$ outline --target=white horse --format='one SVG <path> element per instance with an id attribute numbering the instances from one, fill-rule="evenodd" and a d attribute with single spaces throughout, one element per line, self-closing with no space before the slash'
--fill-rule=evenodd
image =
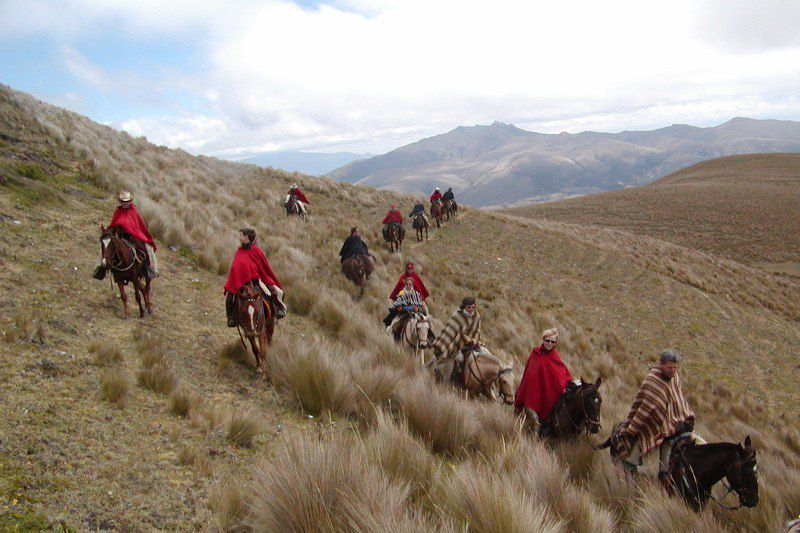
<path id="1" fill-rule="evenodd" d="M 468 353 L 464 362 L 463 379 L 464 385 L 470 396 L 473 397 L 482 395 L 494 401 L 498 401 L 499 394 L 501 403 L 510 404 L 514 402 L 514 376 L 511 365 L 501 360 L 489 352 L 484 345 L 479 348 Z"/>
<path id="2" fill-rule="evenodd" d="M 425 350 L 429 348 L 428 338 L 431 324 L 431 319 L 429 315 L 425 315 L 421 313 L 415 313 L 408 318 L 403 328 L 402 342 L 411 352 L 413 356 L 420 358 L 421 365 L 425 366 Z"/>

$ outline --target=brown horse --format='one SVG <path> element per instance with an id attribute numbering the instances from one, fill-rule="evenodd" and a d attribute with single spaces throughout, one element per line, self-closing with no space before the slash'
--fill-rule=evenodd
<path id="1" fill-rule="evenodd" d="M 455 201 L 449 199 L 444 201 L 443 210 L 448 222 L 451 218 L 455 220 L 457 212 L 457 205 Z"/>
<path id="2" fill-rule="evenodd" d="M 264 363 L 266 355 L 266 346 L 271 343 L 275 328 L 275 308 L 271 300 L 261 291 L 256 282 L 251 282 L 246 284 L 241 288 L 236 296 L 236 313 L 235 317 L 240 337 L 242 330 L 249 341 L 256 361 L 256 372 L 260 374 L 264 372 Z"/>
<path id="3" fill-rule="evenodd" d="M 443 220 L 443 206 L 441 201 L 437 199 L 431 205 L 430 211 L 432 216 L 436 222 L 437 228 L 440 228 Z"/>
<path id="4" fill-rule="evenodd" d="M 370 279 L 371 274 L 374 269 L 374 257 L 362 254 L 357 254 L 341 262 L 341 270 L 344 276 L 355 284 L 360 290 L 358 297 L 359 298 L 363 295 L 367 281 Z"/>
<path id="5" fill-rule="evenodd" d="M 500 401 L 508 405 L 514 403 L 514 374 L 511 366 L 505 363 L 489 352 L 486 347 L 482 346 L 480 348 L 470 351 L 466 356 L 463 373 L 463 383 L 470 397 L 484 396 L 494 401 Z"/>
<path id="6" fill-rule="evenodd" d="M 404 236 L 404 229 L 400 223 L 394 222 L 390 222 L 383 232 L 384 238 L 390 245 L 390 250 L 392 253 L 401 251 L 402 247 L 402 243 Z"/>
<path id="7" fill-rule="evenodd" d="M 428 241 L 428 229 L 429 225 L 424 215 L 421 213 L 414 217 L 412 224 L 412 226 L 416 231 L 417 240 L 421 242 L 423 239 L 423 231 L 424 233 L 424 239 Z"/>
<path id="8" fill-rule="evenodd" d="M 546 423 L 540 427 L 540 436 L 544 438 L 548 437 L 556 439 L 573 439 L 583 432 L 596 434 L 600 428 L 600 410 L 602 402 L 602 398 L 598 390 L 603 380 L 599 376 L 595 383 L 588 383 L 582 378 L 577 386 L 571 387 L 558 398 Z"/>
<path id="9" fill-rule="evenodd" d="M 126 319 L 129 317 L 128 298 L 124 287 L 129 283 L 133 285 L 141 319 L 145 316 L 145 309 L 152 316 L 152 309 L 150 297 L 150 279 L 147 275 L 147 252 L 143 247 L 127 239 L 119 228 L 107 228 L 101 225 L 101 235 L 100 239 L 102 260 L 101 267 L 111 270 L 114 281 L 119 287 L 120 296 L 124 306 L 124 315 Z M 144 308 L 142 304 L 142 294 L 144 298 Z"/>
<path id="10" fill-rule="evenodd" d="M 739 500 L 739 507 L 755 507 L 758 502 L 758 488 L 756 452 L 748 435 L 743 444 L 725 442 L 708 444 L 698 444 L 688 443 L 675 445 L 671 454 L 669 472 L 674 488 L 693 510 L 698 511 L 705 506 L 710 498 L 726 509 L 732 509 L 719 502 L 712 492 L 713 486 L 724 478 L 728 481 L 726 495 L 735 491 Z"/>

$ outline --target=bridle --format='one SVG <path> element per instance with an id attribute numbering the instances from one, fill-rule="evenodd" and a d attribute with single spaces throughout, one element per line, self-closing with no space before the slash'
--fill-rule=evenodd
<path id="1" fill-rule="evenodd" d="M 743 472 L 745 464 L 751 460 L 749 456 L 743 460 L 737 457 L 736 461 L 727 471 L 725 477 L 729 477 L 728 472 L 733 468 L 733 473 L 730 484 L 726 483 L 724 477 L 721 482 L 727 491 L 719 498 L 714 495 L 709 486 L 708 491 L 708 497 L 713 501 L 721 508 L 730 511 L 735 511 L 742 507 L 742 499 L 754 494 L 744 486 Z M 693 503 L 699 507 L 703 505 L 700 486 L 695 474 L 694 469 L 683 453 L 679 459 L 684 467 L 684 473 L 681 477 L 682 486 L 691 499 Z M 728 506 L 721 501 L 732 493 L 736 493 L 739 498 L 739 504 L 735 506 Z M 693 490 L 690 484 L 685 473 L 687 470 L 691 475 L 694 486 Z"/>
<path id="2" fill-rule="evenodd" d="M 262 296 L 257 289 L 255 296 L 249 297 L 245 297 L 241 295 L 237 295 L 237 320 L 237 332 L 239 333 L 240 339 L 245 349 L 247 348 L 244 341 L 244 336 L 241 334 L 243 329 L 247 338 L 254 337 L 259 337 L 266 329 L 267 318 L 264 308 L 267 304 L 263 300 Z M 263 322 L 260 329 L 255 327 L 259 319 L 254 317 L 252 334 L 244 327 L 242 319 L 242 308 L 243 306 L 241 302 L 246 302 L 254 307 L 255 313 L 263 313 Z M 255 303 L 261 301 L 262 305 L 261 311 L 258 311 L 259 306 Z"/>
<path id="3" fill-rule="evenodd" d="M 109 269 L 120 272 L 124 272 L 131 269 L 137 263 L 141 263 L 144 259 L 139 257 L 137 251 L 133 244 L 113 232 L 101 235 L 101 245 L 104 238 L 108 237 L 115 246 L 113 257 L 113 262 L 110 262 Z M 125 262 L 123 250 L 122 246 L 127 246 L 131 253 L 130 265 L 122 266 Z M 108 246 L 103 245 L 103 253 L 104 257 Z"/>
<path id="4" fill-rule="evenodd" d="M 575 393 L 579 400 L 583 416 L 583 424 L 577 423 L 573 420 L 565 400 L 563 403 L 563 409 L 571 426 L 576 430 L 580 431 L 582 428 L 588 435 L 591 425 L 593 424 L 600 428 L 601 426 L 599 418 L 595 419 L 589 416 L 587 409 L 585 400 L 586 396 L 586 389 L 582 383 Z M 554 417 L 554 429 L 558 427 L 559 423 L 559 416 Z"/>
<path id="5" fill-rule="evenodd" d="M 481 385 L 482 391 L 487 397 L 491 397 L 491 390 L 486 384 L 486 379 L 477 374 L 472 365 L 465 361 L 465 365 L 467 366 L 472 377 Z M 502 376 L 512 371 L 512 367 L 508 367 L 506 368 L 500 368 L 495 376 L 491 381 L 493 383 L 498 382 Z M 511 397 L 511 401 L 509 401 L 509 395 L 504 392 L 502 388 L 498 386 L 498 390 L 504 404 L 509 405 L 513 402 L 513 396 Z M 474 368 L 478 367 L 477 355 L 476 354 L 477 350 L 473 349 L 470 354 L 474 363 Z"/>

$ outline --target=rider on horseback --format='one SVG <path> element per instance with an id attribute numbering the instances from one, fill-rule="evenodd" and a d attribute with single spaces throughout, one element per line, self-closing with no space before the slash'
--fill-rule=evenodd
<path id="1" fill-rule="evenodd" d="M 242 286 L 251 282 L 257 282 L 266 287 L 276 310 L 276 318 L 283 318 L 286 314 L 286 307 L 283 301 L 283 291 L 265 255 L 256 245 L 256 232 L 252 228 L 240 229 L 239 236 L 239 241 L 241 245 L 236 251 L 224 289 L 226 299 L 227 325 L 234 328 L 237 324 L 234 314 L 235 308 L 235 298 Z"/>
<path id="2" fill-rule="evenodd" d="M 535 413 L 541 423 L 546 423 L 557 400 L 565 391 L 569 384 L 574 385 L 569 371 L 555 348 L 558 341 L 558 329 L 552 328 L 543 332 L 541 345 L 533 349 L 526 364 L 522 379 L 515 395 L 515 411 L 520 412 L 524 409 L 529 409 Z"/>
<path id="3" fill-rule="evenodd" d="M 141 253 L 147 257 L 146 277 L 152 279 L 158 276 L 158 271 L 155 253 L 156 249 L 154 239 L 132 201 L 132 194 L 127 191 L 120 191 L 118 198 L 118 204 L 108 228 L 119 228 Z M 107 266 L 101 263 L 95 270 L 94 277 L 101 280 L 105 277 Z"/>
<path id="4" fill-rule="evenodd" d="M 356 255 L 363 255 L 371 259 L 367 245 L 363 240 L 357 227 L 352 227 L 350 236 L 346 238 L 339 253 L 340 257 L 340 262 L 343 262 Z"/>
<path id="5" fill-rule="evenodd" d="M 434 371 L 438 381 L 449 381 L 453 373 L 454 368 L 463 364 L 465 353 L 480 346 L 481 328 L 481 318 L 476 307 L 476 299 L 472 296 L 467 296 L 462 301 L 461 305 L 449 319 L 440 335 L 436 339 L 433 345 L 434 353 L 436 357 L 436 363 Z"/>
<path id="6" fill-rule="evenodd" d="M 454 194 L 452 190 L 452 187 L 449 187 L 442 197 L 444 201 L 453 201 L 454 199 Z"/>
<path id="7" fill-rule="evenodd" d="M 438 200 L 438 201 L 442 201 L 443 197 L 440 191 L 440 187 L 436 187 L 433 193 L 430 197 L 430 203 L 433 204 Z"/>
<path id="8" fill-rule="evenodd" d="M 429 220 L 425 212 L 425 208 L 423 204 L 422 200 L 417 200 L 412 210 L 409 214 L 409 219 L 413 220 L 416 216 L 421 214 L 426 224 L 429 224 Z"/>
<path id="9" fill-rule="evenodd" d="M 311 204 L 310 203 L 304 194 L 300 189 L 296 183 L 292 183 L 291 187 L 287 194 L 284 205 L 288 211 L 292 198 L 296 200 L 299 210 L 304 214 L 308 213 L 307 212 L 306 206 Z"/>
<path id="10" fill-rule="evenodd" d="M 399 279 L 389 297 L 389 303 L 391 304 L 395 299 L 404 286 L 406 278 L 412 278 L 414 281 L 414 287 L 417 292 L 419 292 L 423 300 L 426 300 L 430 296 L 428 291 L 421 279 L 415 271 L 415 265 L 411 260 L 406 263 L 404 275 L 403 273 Z"/>
<path id="11" fill-rule="evenodd" d="M 693 431 L 695 416 L 684 397 L 677 369 L 679 358 L 678 354 L 672 350 L 666 350 L 660 354 L 658 366 L 653 367 L 645 378 L 635 398 L 627 418 L 620 426 L 617 449 L 615 459 L 620 460 L 629 472 L 637 472 L 642 462 L 642 456 L 660 445 L 659 478 L 667 489 L 671 491 L 671 483 L 668 476 L 669 460 L 673 443 L 676 437 Z"/>
<path id="12" fill-rule="evenodd" d="M 397 209 L 396 205 L 391 205 L 389 210 L 383 220 L 383 233 L 384 239 L 388 240 L 389 229 L 392 224 L 395 224 L 399 226 L 401 234 L 402 235 L 405 231 L 402 225 L 403 221 L 402 215 Z"/>
<path id="13" fill-rule="evenodd" d="M 389 313 L 383 321 L 389 332 L 391 332 L 393 323 L 398 324 L 404 321 L 403 319 L 416 313 L 421 313 L 428 316 L 428 308 L 423 296 L 414 288 L 415 283 L 413 277 L 406 277 L 404 287 L 397 295 L 395 299 L 389 308 Z M 400 315 L 399 319 L 395 318 Z"/>

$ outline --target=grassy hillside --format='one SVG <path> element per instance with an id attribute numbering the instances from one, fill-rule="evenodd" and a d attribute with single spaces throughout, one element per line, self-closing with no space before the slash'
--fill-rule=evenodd
<path id="1" fill-rule="evenodd" d="M 726 157 L 703 162 L 671 174 L 647 186 L 509 210 L 513 214 L 537 219 L 603 226 L 651 236 L 753 265 L 763 266 L 770 270 L 794 272 L 800 276 L 800 234 L 798 230 L 800 207 L 800 154 L 766 154 Z"/>
<path id="2" fill-rule="evenodd" d="M 6 414 L 0 421 L 2 504 L 0 524 L 18 527 L 62 521 L 77 529 L 226 529 L 245 523 L 258 530 L 456 531 L 469 522 L 474 530 L 631 531 L 684 528 L 701 531 L 774 529 L 800 508 L 799 435 L 791 415 L 798 400 L 794 354 L 800 349 L 796 285 L 736 263 L 645 237 L 469 210 L 422 245 L 407 241 L 404 254 L 389 254 L 379 243 L 379 219 L 389 202 L 411 207 L 409 197 L 228 163 L 157 147 L 4 88 L 0 96 L 0 188 L 3 354 L 0 379 Z M 516 361 L 516 375 L 543 328 L 556 324 L 562 332 L 560 350 L 575 375 L 604 376 L 604 433 L 623 415 L 656 351 L 671 345 L 685 353 L 684 377 L 700 430 L 709 440 L 755 438 L 762 477 L 760 507 L 734 514 L 712 509 L 696 516 L 678 502 L 665 499 L 646 475 L 637 486 L 626 483 L 604 454 L 594 453 L 584 441 L 551 449 L 519 431 L 510 409 L 466 400 L 434 383 L 391 345 L 379 323 L 386 297 L 406 258 L 414 258 L 433 294 L 432 313 L 444 320 L 465 294 L 477 294 L 489 348 Z M 263 246 L 286 289 L 291 315 L 279 325 L 265 378 L 253 376 L 251 357 L 241 355 L 235 332 L 225 327 L 221 287 L 234 247 L 235 229 L 255 225 Z M 107 284 L 89 279 L 99 252 L 97 228 L 113 211 L 113 190 L 128 186 L 158 239 L 163 276 L 154 283 L 155 318 L 121 320 L 121 304 Z M 379 261 L 365 298 L 355 304 L 352 287 L 339 275 L 338 250 L 351 225 L 361 226 Z M 293 179 L 309 192 L 313 211 L 308 222 L 286 219 L 279 203 Z"/>

